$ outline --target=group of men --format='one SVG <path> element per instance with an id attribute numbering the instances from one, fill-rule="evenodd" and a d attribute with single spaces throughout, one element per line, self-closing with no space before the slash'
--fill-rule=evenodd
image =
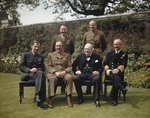
<path id="1" fill-rule="evenodd" d="M 71 63 L 71 56 L 74 52 L 75 48 L 74 41 L 67 33 L 67 27 L 63 25 L 60 28 L 60 34 L 53 37 L 51 44 L 51 51 L 48 55 L 46 61 L 46 69 L 48 84 L 48 104 L 43 104 L 46 100 L 46 78 L 44 73 L 45 69 L 44 60 L 42 56 L 37 53 L 40 47 L 40 43 L 37 41 L 33 41 L 31 44 L 31 51 L 23 53 L 19 67 L 21 75 L 21 81 L 28 81 L 35 82 L 35 97 L 37 102 L 37 106 L 41 108 L 53 108 L 53 98 L 55 95 L 57 83 L 59 80 L 63 81 L 65 86 L 62 86 L 61 91 L 66 94 L 67 101 L 67 105 L 70 107 L 74 107 L 71 99 L 72 97 L 73 81 L 78 95 L 77 104 L 80 104 L 84 102 L 82 87 L 82 82 L 85 80 L 90 80 L 94 87 L 94 91 L 93 96 L 94 94 L 95 103 L 94 101 L 96 107 L 100 107 L 100 96 L 103 92 L 102 81 L 101 77 L 103 70 L 105 71 L 106 79 L 111 79 L 113 83 L 111 94 L 112 100 L 113 98 L 112 106 L 116 106 L 118 103 L 118 90 L 121 89 L 124 95 L 126 93 L 126 89 L 122 87 L 121 82 L 123 78 L 125 68 L 127 64 L 127 60 L 128 56 L 121 50 L 122 42 L 119 38 L 114 40 L 114 51 L 108 53 L 104 61 L 103 58 L 103 53 L 106 48 L 106 44 L 104 32 L 97 30 L 97 25 L 96 21 L 92 20 L 89 24 L 89 31 L 84 34 L 82 43 L 84 52 L 78 55 L 75 60 Z M 90 93 L 90 86 L 88 86 L 86 93 Z M 71 75 L 72 70 L 75 76 Z M 116 53 L 117 50 L 117 55 Z"/>

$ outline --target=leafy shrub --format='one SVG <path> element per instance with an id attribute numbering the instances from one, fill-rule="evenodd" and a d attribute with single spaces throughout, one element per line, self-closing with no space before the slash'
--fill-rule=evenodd
<path id="1" fill-rule="evenodd" d="M 9 73 L 19 73 L 19 69 L 18 68 L 20 61 L 20 56 L 15 56 L 17 57 L 11 56 L 13 57 L 6 57 L 4 58 L 0 57 L 1 61 L 0 59 L 0 72 Z"/>
<path id="2" fill-rule="evenodd" d="M 127 67 L 125 71 L 126 75 L 125 73 L 125 78 L 127 81 L 129 86 L 135 87 L 139 87 L 150 88 L 150 56 L 148 55 L 142 55 L 138 57 L 140 58 L 136 59 L 135 60 L 135 55 L 133 54 L 129 54 L 128 63 Z"/>

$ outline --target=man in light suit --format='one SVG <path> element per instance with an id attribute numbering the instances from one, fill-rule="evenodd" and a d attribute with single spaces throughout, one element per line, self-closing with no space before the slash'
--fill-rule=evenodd
<path id="1" fill-rule="evenodd" d="M 31 48 L 32 50 L 28 52 L 24 52 L 22 56 L 21 61 L 19 67 L 21 76 L 21 80 L 24 81 L 36 82 L 35 83 L 35 93 L 37 104 L 40 108 L 48 108 L 46 107 L 48 106 L 43 103 L 46 99 L 46 91 L 45 78 L 46 80 L 44 73 L 45 68 L 44 65 L 44 60 L 42 56 L 38 54 L 38 51 L 40 47 L 40 43 L 37 41 L 33 41 L 31 44 Z"/>
<path id="2" fill-rule="evenodd" d="M 93 48 L 91 44 L 89 43 L 87 43 L 84 47 L 84 53 L 78 55 L 78 56 L 74 61 L 72 65 L 73 67 L 73 71 L 75 75 L 74 80 L 76 90 L 78 95 L 78 99 L 77 104 L 82 104 L 80 103 L 84 102 L 81 86 L 83 81 L 86 80 L 90 80 L 94 85 L 94 93 L 95 103 L 96 107 L 100 107 L 100 101 L 99 103 L 100 95 L 100 77 L 103 71 L 102 65 L 102 61 L 100 57 L 98 57 L 100 56 L 92 53 L 93 52 Z"/>
<path id="3" fill-rule="evenodd" d="M 66 85 L 66 93 L 65 91 L 67 98 L 67 105 L 70 107 L 74 106 L 73 105 L 71 101 L 71 98 L 73 86 L 73 78 L 71 74 L 72 68 L 70 57 L 70 55 L 64 52 L 63 51 L 63 45 L 61 41 L 57 41 L 59 42 L 56 42 L 55 47 L 55 51 L 48 54 L 47 63 L 46 62 L 47 72 L 47 78 L 49 82 L 48 87 L 48 94 L 49 98 L 48 103 L 48 107 L 51 108 L 53 107 L 52 103 L 52 99 L 55 95 L 55 88 L 57 84 L 58 79 L 62 80 Z"/>
<path id="4" fill-rule="evenodd" d="M 112 84 L 113 84 L 111 92 L 111 96 L 113 100 L 112 105 L 112 106 L 116 106 L 118 103 L 118 91 L 119 89 L 122 90 L 122 93 L 125 94 L 127 90 L 122 86 L 121 81 L 125 80 L 124 79 L 124 71 L 127 65 L 128 57 L 128 55 L 122 51 L 122 41 L 119 39 L 115 39 L 113 43 L 114 49 L 115 50 L 107 53 L 109 54 L 107 54 L 103 64 L 104 66 L 105 73 L 106 77 L 106 79 L 108 79 L 112 80 Z"/>

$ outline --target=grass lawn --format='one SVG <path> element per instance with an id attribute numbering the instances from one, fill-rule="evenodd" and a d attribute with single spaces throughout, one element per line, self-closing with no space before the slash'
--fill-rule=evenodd
<path id="1" fill-rule="evenodd" d="M 119 98 L 119 102 L 118 106 L 112 107 L 111 104 L 111 100 L 108 96 L 106 101 L 104 101 L 104 96 L 101 96 L 101 107 L 99 108 L 95 107 L 94 100 L 91 93 L 91 95 L 85 95 L 84 97 L 85 101 L 83 104 L 79 105 L 75 104 L 77 99 L 77 95 L 75 89 L 73 89 L 73 98 L 72 98 L 74 105 L 71 109 L 66 104 L 66 98 L 64 95 L 60 95 L 60 87 L 57 88 L 57 94 L 55 98 L 53 100 L 54 108 L 52 109 L 42 109 L 38 107 L 37 107 L 35 102 L 33 102 L 34 94 L 34 88 L 32 87 L 25 87 L 24 96 L 24 98 L 21 105 L 19 102 L 19 85 L 18 83 L 20 79 L 19 80 L 19 75 L 13 74 L 8 74 L 0 73 L 0 118 L 150 118 L 150 89 L 138 88 L 132 88 L 128 87 L 127 89 L 128 89 L 126 97 L 126 102 L 124 102 L 122 96 Z M 108 87 L 108 92 L 110 91 L 110 87 Z M 85 87 L 83 87 L 84 91 Z"/>

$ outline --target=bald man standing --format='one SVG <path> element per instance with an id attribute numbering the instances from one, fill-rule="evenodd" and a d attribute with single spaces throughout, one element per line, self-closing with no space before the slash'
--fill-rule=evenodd
<path id="1" fill-rule="evenodd" d="M 82 42 L 82 44 L 83 48 L 86 43 L 91 43 L 94 49 L 93 52 L 94 53 L 100 56 L 100 57 L 103 61 L 103 53 L 107 46 L 106 44 L 105 37 L 104 33 L 101 31 L 97 29 L 97 24 L 95 20 L 91 20 L 89 23 L 89 31 L 84 34 Z M 92 87 L 88 86 L 86 91 L 85 94 L 87 94 L 91 93 L 91 88 Z M 100 85 L 101 91 L 100 89 L 101 93 L 102 94 L 103 94 L 103 90 L 102 81 L 101 83 L 101 87 Z"/>
<path id="2" fill-rule="evenodd" d="M 87 43 L 84 48 L 84 53 L 78 55 L 78 56 L 74 61 L 72 65 L 74 74 L 75 74 L 74 81 L 76 90 L 78 95 L 78 99 L 77 104 L 80 104 L 85 101 L 84 100 L 81 87 L 83 81 L 86 80 L 90 80 L 94 85 L 94 93 L 95 103 L 96 107 L 100 107 L 100 101 L 99 103 L 100 95 L 100 77 L 103 71 L 102 62 L 101 58 L 97 55 L 92 53 L 93 52 L 93 48 L 91 44 L 89 43 Z"/>

